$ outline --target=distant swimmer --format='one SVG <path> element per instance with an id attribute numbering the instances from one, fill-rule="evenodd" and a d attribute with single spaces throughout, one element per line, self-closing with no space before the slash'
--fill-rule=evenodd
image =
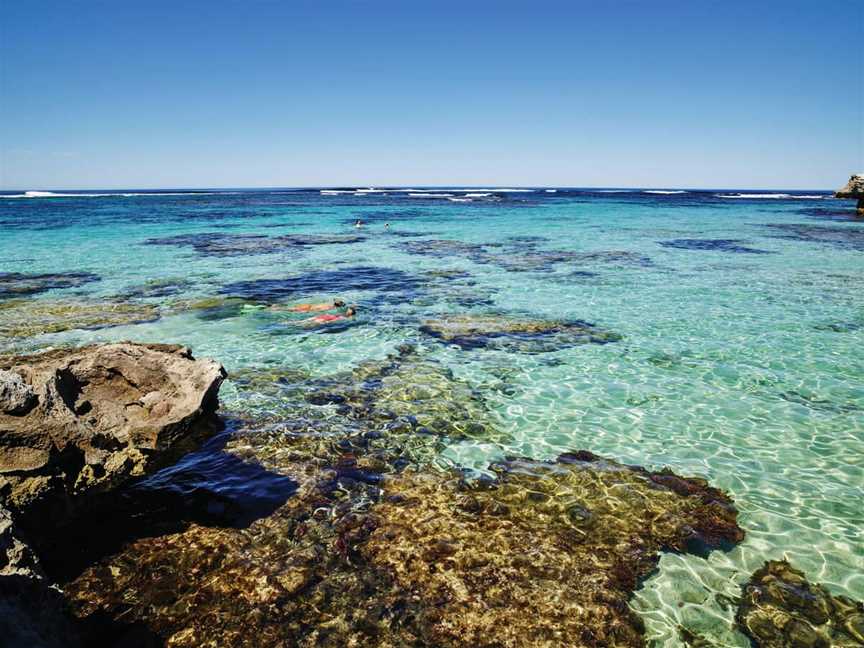
<path id="1" fill-rule="evenodd" d="M 389 223 L 385 223 L 384 228 L 385 230 L 389 230 L 390 229 L 390 225 Z"/>
<path id="2" fill-rule="evenodd" d="M 349 306 L 344 312 L 344 314 L 330 314 L 330 313 L 318 315 L 302 321 L 314 324 L 329 324 L 334 322 L 353 318 L 356 313 L 356 306 Z"/>
<path id="3" fill-rule="evenodd" d="M 345 302 L 339 299 L 332 302 L 312 304 L 314 303 L 303 303 L 288 307 L 275 306 L 271 306 L 271 310 L 277 310 L 295 312 L 318 312 L 338 309 L 345 307 Z"/>
<path id="4" fill-rule="evenodd" d="M 362 221 L 358 219 L 355 223 L 354 227 L 358 229 L 362 228 L 363 224 L 363 222 Z"/>

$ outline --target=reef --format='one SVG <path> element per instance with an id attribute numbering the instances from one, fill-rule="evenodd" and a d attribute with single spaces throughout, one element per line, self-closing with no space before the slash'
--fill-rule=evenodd
<path id="1" fill-rule="evenodd" d="M 796 224 L 775 224 L 764 225 L 772 231 L 771 235 L 775 238 L 823 244 L 842 249 L 858 251 L 864 251 L 864 229 L 855 225 L 839 226 Z"/>
<path id="2" fill-rule="evenodd" d="M 0 336 L 11 337 L 30 337 L 43 334 L 60 332 L 73 329 L 92 329 L 154 321 L 160 318 L 159 312 L 154 305 L 106 301 L 48 301 L 40 299 L 32 300 L 15 299 L 0 303 Z"/>
<path id="3" fill-rule="evenodd" d="M 823 586 L 811 584 L 802 573 L 785 561 L 767 561 L 744 586 L 736 618 L 741 628 L 756 645 L 763 648 L 850 648 L 864 646 L 864 604 L 843 596 L 833 596 Z"/>
<path id="4" fill-rule="evenodd" d="M 856 211 L 859 216 L 864 216 L 864 174 L 853 174 L 845 186 L 835 192 L 835 198 L 846 199 L 857 199 L 857 207 Z"/>
<path id="5" fill-rule="evenodd" d="M 396 244 L 396 248 L 411 254 L 441 258 L 454 257 L 461 257 L 478 264 L 491 264 L 510 272 L 552 272 L 561 264 L 581 265 L 603 263 L 648 266 L 652 262 L 646 257 L 629 251 L 603 251 L 585 252 L 539 249 L 539 244 L 543 242 L 542 237 L 512 237 L 505 243 L 476 244 L 444 239 L 427 239 L 420 241 L 407 241 Z"/>
<path id="6" fill-rule="evenodd" d="M 30 296 L 55 289 L 64 289 L 78 287 L 101 279 L 98 275 L 87 272 L 53 273 L 41 274 L 31 273 L 5 272 L 0 274 L 0 299 L 5 299 Z"/>
<path id="7" fill-rule="evenodd" d="M 192 285 L 191 281 L 181 278 L 172 278 L 168 279 L 163 279 L 151 280 L 139 285 L 131 287 L 124 292 L 124 299 L 139 299 L 162 298 L 176 295 L 189 289 Z"/>
<path id="8" fill-rule="evenodd" d="M 510 458 L 493 466 L 494 478 L 468 480 L 459 470 L 403 467 L 395 459 L 399 438 L 358 430 L 349 436 L 329 437 L 320 432 L 283 431 L 264 461 L 268 468 L 290 477 L 298 486 L 297 493 L 272 515 L 243 528 L 211 528 L 197 523 L 178 533 L 139 539 L 85 571 L 64 587 L 76 615 L 86 623 L 93 618 L 141 624 L 171 646 L 441 646 L 491 647 L 596 645 L 645 646 L 642 624 L 626 603 L 640 580 L 652 570 L 662 550 L 705 552 L 743 539 L 730 498 L 700 480 L 624 466 L 584 452 L 565 454 L 552 463 Z M 235 452 L 245 452 L 240 436 Z"/>
<path id="9" fill-rule="evenodd" d="M 420 289 L 421 282 L 419 278 L 402 271 L 383 267 L 369 266 L 356 266 L 332 270 L 319 270 L 280 279 L 264 279 L 231 283 L 224 286 L 220 291 L 224 294 L 244 299 L 270 303 L 299 295 L 320 294 L 337 294 L 349 291 L 373 291 L 379 293 L 403 293 L 398 299 L 403 299 Z"/>
<path id="10" fill-rule="evenodd" d="M 274 236 L 247 234 L 229 234 L 221 232 L 204 232 L 206 233 L 185 234 L 167 237 L 147 239 L 143 244 L 182 247 L 190 247 L 199 255 L 222 257 L 283 252 L 319 245 L 348 244 L 364 241 L 365 237 L 354 235 L 324 235 L 302 234 Z"/>
<path id="11" fill-rule="evenodd" d="M 24 386 L 24 397 L 0 412 L 0 491 L 4 504 L 26 530 L 39 529 L 39 524 L 57 526 L 87 492 L 105 490 L 131 478 L 151 471 L 186 448 L 182 443 L 191 435 L 196 422 L 215 411 L 217 392 L 226 372 L 217 362 L 195 360 L 186 347 L 119 343 L 3 359 L 1 363 L 6 384 Z"/>
<path id="12" fill-rule="evenodd" d="M 773 252 L 745 246 L 741 245 L 742 241 L 735 239 L 677 239 L 673 240 L 658 242 L 662 247 L 691 250 L 698 250 L 717 251 L 744 254 L 772 254 Z"/>
<path id="13" fill-rule="evenodd" d="M 603 344 L 622 340 L 619 334 L 603 330 L 587 322 L 577 321 L 566 322 L 537 320 L 520 320 L 505 316 L 483 315 L 454 315 L 424 322 L 420 330 L 444 343 L 456 345 L 466 350 L 484 348 L 502 349 L 527 353 L 537 353 L 553 351 L 570 346 L 592 343 Z"/>
<path id="14" fill-rule="evenodd" d="M 351 370 L 315 379 L 293 368 L 246 371 L 232 376 L 232 381 L 245 401 L 235 406 L 237 414 L 259 421 L 278 423 L 281 430 L 326 432 L 328 436 L 351 434 L 361 428 L 391 438 L 400 437 L 400 450 L 438 448 L 437 437 L 490 439 L 500 438 L 479 391 L 468 382 L 456 377 L 451 370 L 439 362 L 418 352 L 414 346 L 404 345 L 382 360 L 364 362 Z"/>

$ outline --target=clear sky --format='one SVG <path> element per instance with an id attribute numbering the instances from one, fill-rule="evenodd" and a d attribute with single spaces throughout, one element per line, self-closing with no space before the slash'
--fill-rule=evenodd
<path id="1" fill-rule="evenodd" d="M 864 171 L 864 4 L 863 0 L 583 1 L 316 1 L 0 0 L 0 187 L 10 189 L 371 185 L 493 185 L 832 188 L 843 185 L 851 172 Z"/>

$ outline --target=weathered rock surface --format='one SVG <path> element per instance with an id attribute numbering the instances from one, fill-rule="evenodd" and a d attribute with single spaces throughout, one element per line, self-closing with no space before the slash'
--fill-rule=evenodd
<path id="1" fill-rule="evenodd" d="M 26 414 L 35 405 L 38 400 L 31 386 L 26 384 L 21 377 L 16 373 L 0 369 L 0 412 L 7 414 L 16 415 Z"/>
<path id="2" fill-rule="evenodd" d="M 857 210 L 860 215 L 864 215 L 864 174 L 853 174 L 845 186 L 835 192 L 834 197 L 844 199 L 857 199 Z"/>
<path id="3" fill-rule="evenodd" d="M 37 401 L 28 403 L 29 409 L 0 413 L 0 498 L 24 527 L 24 518 L 38 520 L 49 514 L 52 523 L 59 523 L 76 497 L 92 490 L 104 490 L 134 476 L 145 474 L 181 448 L 192 432 L 194 423 L 217 408 L 217 392 L 226 372 L 217 362 L 194 359 L 188 349 L 179 346 L 121 343 L 46 352 L 40 355 L 0 360 L 0 368 L 19 376 Z"/>
<path id="4" fill-rule="evenodd" d="M 833 596 L 822 586 L 809 583 L 804 574 L 785 561 L 768 561 L 745 584 L 737 615 L 737 619 L 744 632 L 761 648 L 848 648 L 864 646 L 864 604 L 842 596 Z"/>

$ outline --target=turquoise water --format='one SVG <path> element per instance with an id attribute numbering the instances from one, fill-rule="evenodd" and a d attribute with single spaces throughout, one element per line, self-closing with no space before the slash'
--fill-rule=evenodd
<path id="1" fill-rule="evenodd" d="M 451 442 L 441 460 L 483 471 L 491 460 L 510 454 L 549 459 L 566 450 L 582 448 L 626 462 L 704 476 L 734 496 L 748 538 L 730 553 L 714 552 L 707 559 L 667 554 L 633 600 L 657 645 L 678 645 L 677 626 L 683 625 L 725 645 L 748 645 L 731 627 L 739 584 L 765 560 L 784 557 L 835 592 L 864 599 L 864 258 L 864 224 L 852 221 L 852 207 L 817 191 L 734 198 L 735 192 L 451 191 L 323 194 L 316 190 L 8 198 L 0 200 L 0 273 L 94 273 L 100 279 L 25 297 L 36 302 L 136 301 L 160 306 L 161 318 L 148 323 L 0 339 L 2 352 L 27 352 L 54 346 L 123 339 L 181 343 L 221 361 L 229 371 L 287 366 L 322 375 L 385 356 L 409 340 L 479 389 L 499 430 L 496 438 Z M 440 343 L 417 330 L 425 319 L 456 313 L 493 314 L 531 319 L 584 320 L 623 336 L 623 340 L 530 353 L 488 349 L 467 350 Z M 361 306 L 358 317 L 346 325 L 314 330 L 293 325 L 299 315 L 246 306 L 208 317 L 181 306 L 190 300 L 232 296 L 263 304 L 323 301 L 339 297 Z M 225 409 L 243 409 L 245 398 L 229 381 L 221 398 Z M 442 270 L 463 272 L 446 278 L 433 275 Z"/>

